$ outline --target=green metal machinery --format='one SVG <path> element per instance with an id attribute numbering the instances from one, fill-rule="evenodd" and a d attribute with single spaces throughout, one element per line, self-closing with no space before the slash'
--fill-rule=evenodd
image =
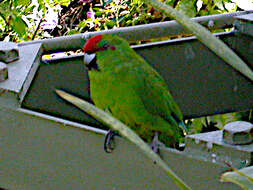
<path id="1" fill-rule="evenodd" d="M 174 190 L 179 188 L 160 169 L 132 144 L 120 137 L 116 138 L 117 147 L 112 154 L 106 154 L 103 149 L 103 143 L 107 128 L 91 117 L 58 97 L 54 92 L 55 89 L 62 89 L 90 101 L 89 90 L 89 82 L 86 69 L 82 62 L 84 56 L 80 55 L 51 59 L 45 63 L 41 61 L 41 56 L 49 53 L 80 49 L 88 38 L 93 35 L 105 33 L 115 33 L 130 41 L 143 40 L 190 33 L 174 21 L 150 24 L 105 31 L 88 33 L 17 44 L 0 42 L 0 187 L 11 190 L 73 190 L 125 190 L 129 189 L 148 190 L 169 189 Z M 144 57 L 165 79 L 173 96 L 183 112 L 185 118 L 193 118 L 221 113 L 249 110 L 253 108 L 253 86 L 251 81 L 236 71 L 213 53 L 194 37 L 189 37 L 173 40 L 156 42 L 133 46 L 137 53 Z M 229 183 L 221 183 L 219 179 L 220 175 L 229 170 L 228 163 L 237 168 L 242 168 L 252 165 L 253 144 L 252 139 L 252 123 L 238 123 L 231 124 L 242 131 L 235 132 L 229 127 L 225 130 L 192 135 L 186 137 L 186 147 L 183 152 L 168 148 L 161 149 L 161 156 L 170 167 L 194 190 L 229 190 L 240 189 L 236 185 Z M 253 69 L 253 12 L 238 12 L 234 13 L 194 18 L 194 20 L 212 30 L 234 27 L 233 31 L 215 34 L 237 53 L 249 66 Z M 249 139 L 246 145 L 237 138 L 238 134 Z"/>

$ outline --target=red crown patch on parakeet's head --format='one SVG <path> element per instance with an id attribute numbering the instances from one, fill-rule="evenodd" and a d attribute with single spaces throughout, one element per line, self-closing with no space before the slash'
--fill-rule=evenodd
<path id="1" fill-rule="evenodd" d="M 85 44 L 83 48 L 84 53 L 92 54 L 98 51 L 108 50 L 107 49 L 115 50 L 115 47 L 112 43 L 111 45 L 110 36 L 112 35 L 97 35 L 92 37 L 85 43 Z"/>
<path id="2" fill-rule="evenodd" d="M 102 40 L 103 36 L 104 35 L 98 35 L 91 37 L 85 44 L 83 48 L 83 51 L 86 53 L 93 53 L 99 50 L 98 43 Z"/>

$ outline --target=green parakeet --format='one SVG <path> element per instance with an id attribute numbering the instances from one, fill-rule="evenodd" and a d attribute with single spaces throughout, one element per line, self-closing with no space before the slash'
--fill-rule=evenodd
<path id="1" fill-rule="evenodd" d="M 87 41 L 83 48 L 84 53 L 90 55 L 95 53 L 96 59 L 85 61 L 89 71 L 90 87 L 91 97 L 95 105 L 101 109 L 112 114 L 116 118 L 120 120 L 132 129 L 143 139 L 147 142 L 150 143 L 156 134 L 159 133 L 159 140 L 168 146 L 173 147 L 178 147 L 179 140 L 183 135 L 182 128 L 180 128 L 179 123 L 183 121 L 183 116 L 178 106 L 171 95 L 163 78 L 140 56 L 130 47 L 127 41 L 115 35 L 106 34 L 104 35 L 98 35 L 91 38 Z"/>

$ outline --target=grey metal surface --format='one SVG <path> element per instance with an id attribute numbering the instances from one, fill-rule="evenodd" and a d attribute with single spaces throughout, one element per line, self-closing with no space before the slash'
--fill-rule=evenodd
<path id="1" fill-rule="evenodd" d="M 132 144 L 122 138 L 116 138 L 117 147 L 112 154 L 106 154 L 103 149 L 104 135 L 99 134 L 99 130 L 95 133 L 85 129 L 86 127 L 72 122 L 56 119 L 45 115 L 21 110 L 15 110 L 4 108 L 0 108 L 0 171 L 0 183 L 1 187 L 12 190 L 35 190 L 56 189 L 67 190 L 71 189 L 80 190 L 86 189 L 91 190 L 111 189 L 120 190 L 138 189 L 139 190 L 165 190 L 178 189 L 164 173 L 153 163 L 148 159 Z M 161 151 L 162 157 L 177 174 L 189 185 L 195 190 L 222 190 L 227 189 L 231 190 L 240 189 L 235 185 L 219 182 L 219 176 L 229 168 L 215 163 L 195 159 L 175 150 L 166 149 Z"/>
<path id="2" fill-rule="evenodd" d="M 0 44 L 0 61 L 2 61 L 6 63 L 9 63 L 14 61 L 18 59 L 19 59 L 19 51 L 18 46 L 17 44 L 13 42 L 9 42 L 1 41 Z"/>
<path id="3" fill-rule="evenodd" d="M 150 24 L 140 25 L 129 27 L 124 27 L 116 29 L 104 31 L 95 32 L 91 32 L 83 34 L 79 34 L 68 36 L 58 37 L 56 38 L 37 41 L 27 42 L 22 44 L 27 44 L 42 43 L 44 48 L 45 53 L 46 52 L 61 51 L 65 51 L 71 49 L 78 49 L 82 47 L 87 39 L 93 35 L 105 33 L 114 33 L 125 38 L 130 41 L 142 40 L 146 40 L 163 37 L 173 36 L 181 34 L 186 34 L 190 33 L 179 24 L 175 21 L 169 21 L 165 22 L 162 22 Z M 244 15 L 253 11 L 242 11 L 238 12 L 223 14 L 213 15 L 209 16 L 205 16 L 193 18 L 193 20 L 207 27 L 207 29 L 210 25 L 210 21 L 213 22 L 213 26 L 210 27 L 210 29 L 217 29 L 233 27 L 234 16 Z"/>
<path id="4" fill-rule="evenodd" d="M 231 122 L 225 125 L 223 129 L 223 141 L 230 144 L 235 145 L 240 145 L 252 143 L 253 139 L 253 124 L 248 122 L 242 121 L 234 121 L 236 122 Z M 253 149 L 252 150 L 253 152 Z"/>
<path id="5" fill-rule="evenodd" d="M 7 65 L 2 62 L 0 62 L 0 82 L 2 82 L 8 79 L 8 70 Z"/>
<path id="6" fill-rule="evenodd" d="M 253 13 L 249 14 L 241 15 L 236 16 L 237 19 L 243 20 L 249 22 L 253 22 Z"/>
<path id="7" fill-rule="evenodd" d="M 253 16 L 253 12 L 252 14 L 244 15 L 243 15 L 239 17 L 235 17 L 236 19 L 234 23 L 235 29 L 239 32 L 243 34 L 249 35 L 249 36 L 253 37 L 253 29 L 252 24 Z"/>
<path id="8" fill-rule="evenodd" d="M 186 143 L 187 145 L 184 151 L 188 156 L 192 156 L 194 158 L 224 165 L 228 164 L 236 168 L 240 168 L 252 165 L 253 160 L 252 159 L 253 148 L 253 144 L 241 145 L 232 145 L 225 142 L 222 137 L 222 132 L 220 129 L 219 131 L 190 135 L 186 137 Z"/>
<path id="9" fill-rule="evenodd" d="M 8 71 L 9 79 L 0 83 L 0 106 L 15 107 L 20 106 L 20 103 L 23 99 L 30 85 L 39 65 L 40 60 L 40 56 L 42 52 L 40 43 L 36 43 L 38 44 L 33 44 L 19 47 L 19 54 L 20 58 L 16 61 L 10 64 L 8 64 Z"/>
<path id="10" fill-rule="evenodd" d="M 24 46 L 19 47 L 20 55 L 20 59 L 8 65 L 10 80 L 0 83 L 0 90 L 3 89 L 16 93 L 21 93 L 24 84 L 33 67 L 36 71 L 36 67 L 39 65 L 34 65 L 35 60 L 38 56 L 39 52 L 40 52 L 41 44 L 37 43 L 39 44 L 35 44 Z"/>

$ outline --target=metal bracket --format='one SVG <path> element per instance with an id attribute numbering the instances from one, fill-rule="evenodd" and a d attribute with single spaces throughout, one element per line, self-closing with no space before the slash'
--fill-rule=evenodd
<path id="1" fill-rule="evenodd" d="M 236 18 L 236 19 L 234 23 L 235 28 L 237 29 L 239 33 L 245 34 L 248 35 L 253 36 L 253 13 L 249 14 L 247 14 L 234 17 Z"/>
<path id="2" fill-rule="evenodd" d="M 200 159 L 224 165 L 228 164 L 236 168 L 240 168 L 248 166 L 252 164 L 253 143 L 249 144 L 252 140 L 252 134 L 253 124 L 246 122 L 237 122 L 239 121 L 230 123 L 225 126 L 223 131 L 221 130 L 217 131 L 198 134 L 190 135 L 186 137 L 186 148 L 184 152 L 186 154 L 197 159 Z M 238 136 L 242 137 L 243 136 L 248 136 L 248 144 L 245 144 L 237 141 L 242 138 L 237 138 Z"/>

